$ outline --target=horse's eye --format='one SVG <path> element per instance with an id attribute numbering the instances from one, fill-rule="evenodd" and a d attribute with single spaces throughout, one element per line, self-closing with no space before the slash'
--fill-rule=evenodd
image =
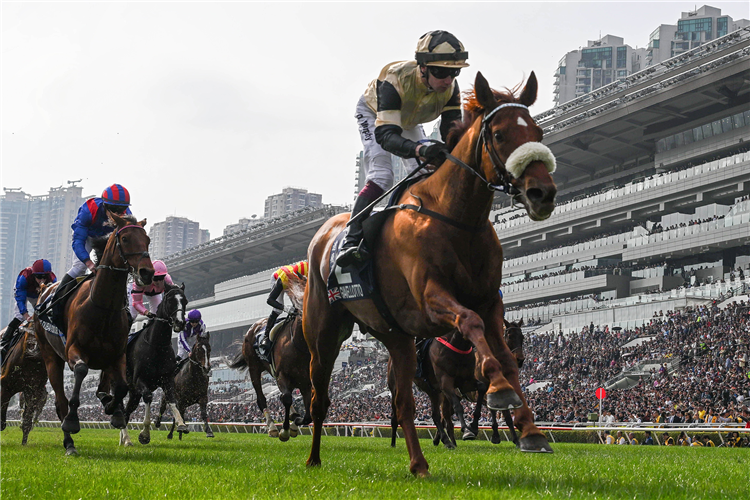
<path id="1" fill-rule="evenodd" d="M 494 133 L 494 139 L 498 142 L 503 142 L 504 139 L 503 136 L 502 132 L 498 131 L 497 131 L 495 132 Z"/>
<path id="2" fill-rule="evenodd" d="M 128 237 L 124 236 L 122 238 L 122 243 L 128 243 Z"/>

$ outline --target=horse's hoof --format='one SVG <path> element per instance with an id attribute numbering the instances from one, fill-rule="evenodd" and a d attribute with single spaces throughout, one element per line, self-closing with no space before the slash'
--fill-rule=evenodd
<path id="1" fill-rule="evenodd" d="M 515 391 L 511 389 L 500 391 L 487 394 L 487 406 L 490 410 L 501 411 L 513 409 L 522 407 L 522 401 Z"/>
<path id="2" fill-rule="evenodd" d="M 155 428 L 159 429 L 161 425 L 161 421 L 160 420 L 156 420 L 154 423 Z"/>
<path id="3" fill-rule="evenodd" d="M 295 438 L 298 436 L 299 432 L 297 429 L 290 429 L 290 437 Z"/>
<path id="4" fill-rule="evenodd" d="M 7 428 L 7 424 L 4 420 L 1 425 L 0 423 L 0 431 L 5 430 L 6 426 Z"/>
<path id="5" fill-rule="evenodd" d="M 501 442 L 501 438 L 498 436 L 500 435 L 496 436 L 493 435 L 490 440 L 492 444 L 500 444 Z"/>
<path id="6" fill-rule="evenodd" d="M 299 416 L 294 419 L 294 421 L 295 425 L 300 426 L 306 425 L 304 423 L 304 418 L 301 416 Z"/>
<path id="7" fill-rule="evenodd" d="M 177 427 L 177 431 L 181 433 L 188 434 L 189 432 L 188 426 L 184 424 Z"/>
<path id="8" fill-rule="evenodd" d="M 68 416 L 66 416 L 61 426 L 63 431 L 72 434 L 77 434 L 80 430 L 80 425 L 79 420 L 77 416 L 72 418 Z"/>
<path id="9" fill-rule="evenodd" d="M 122 411 L 118 409 L 112 415 L 110 421 L 111 427 L 118 429 L 125 429 L 127 424 L 125 417 Z"/>
<path id="10" fill-rule="evenodd" d="M 65 455 L 68 456 L 78 456 L 78 452 L 76 448 L 73 446 L 66 448 L 66 452 Z"/>
<path id="11" fill-rule="evenodd" d="M 428 470 L 421 470 L 419 471 L 415 471 L 414 473 L 415 477 L 420 478 L 427 478 L 431 477 L 431 475 Z"/>
<path id="12" fill-rule="evenodd" d="M 213 432 L 210 429 L 207 433 L 206 431 L 206 437 L 209 438 L 213 438 L 215 437 Z"/>
<path id="13" fill-rule="evenodd" d="M 546 438 L 542 435 L 532 435 L 520 439 L 520 449 L 522 452 L 535 453 L 554 453 Z"/>
<path id="14" fill-rule="evenodd" d="M 173 440 L 173 435 L 174 434 L 170 433 L 167 435 L 167 439 L 171 440 L 172 438 Z"/>
<path id="15" fill-rule="evenodd" d="M 457 449 L 457 446 L 451 441 L 444 443 L 444 444 L 447 449 L 452 450 Z"/>
<path id="16" fill-rule="evenodd" d="M 150 443 L 150 435 L 147 435 L 139 434 L 139 437 L 138 437 L 140 444 L 145 445 Z"/>
<path id="17" fill-rule="evenodd" d="M 279 432 L 277 429 L 273 429 L 268 432 L 269 437 L 276 438 L 280 437 L 279 436 Z"/>
<path id="18" fill-rule="evenodd" d="M 290 436 L 290 432 L 287 430 L 282 430 L 279 434 L 278 438 L 279 438 L 280 441 L 285 442 L 289 440 Z"/>
<path id="19" fill-rule="evenodd" d="M 467 431 L 463 434 L 462 439 L 462 440 L 467 441 L 471 441 L 476 439 L 476 434 L 470 431 Z"/>

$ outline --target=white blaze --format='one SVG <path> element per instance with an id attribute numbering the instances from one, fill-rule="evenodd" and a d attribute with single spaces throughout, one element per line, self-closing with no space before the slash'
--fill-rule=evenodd
<path id="1" fill-rule="evenodd" d="M 517 120 L 517 124 L 520 126 L 527 127 L 528 125 L 526 121 L 521 117 L 519 116 Z"/>

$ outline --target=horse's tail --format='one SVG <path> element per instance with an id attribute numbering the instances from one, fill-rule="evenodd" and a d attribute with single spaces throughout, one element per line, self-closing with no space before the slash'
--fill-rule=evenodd
<path id="1" fill-rule="evenodd" d="M 246 360 L 243 354 L 241 346 L 242 346 L 242 342 L 236 341 L 232 345 L 240 345 L 240 351 L 236 354 L 234 356 L 232 360 L 225 359 L 226 364 L 233 369 L 243 370 L 248 369 L 248 365 Z"/>

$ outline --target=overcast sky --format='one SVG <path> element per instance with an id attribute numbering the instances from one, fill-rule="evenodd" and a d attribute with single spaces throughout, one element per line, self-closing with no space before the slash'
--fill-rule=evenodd
<path id="1" fill-rule="evenodd" d="M 100 194 L 103 188 L 117 181 L 130 189 L 133 213 L 154 223 L 174 214 L 196 220 L 218 238 L 226 225 L 255 214 L 262 217 L 264 199 L 290 185 L 323 194 L 324 204 L 349 204 L 353 199 L 355 158 L 361 148 L 354 115 L 354 106 L 367 85 L 388 62 L 411 59 L 419 36 L 430 30 L 441 29 L 454 33 L 468 49 L 470 66 L 458 78 L 461 89 L 469 89 L 479 69 L 494 88 L 514 86 L 535 71 L 541 85 L 534 115 L 552 107 L 553 74 L 562 55 L 606 34 L 621 36 L 632 47 L 645 47 L 650 32 L 660 24 L 676 24 L 681 12 L 704 5 L 696 2 L 484 3 L 457 2 L 439 3 L 108 3 L 16 3 L 2 2 L 2 187 L 20 187 L 27 193 L 37 195 L 79 178 L 85 195 Z M 734 19 L 750 18 L 748 2 L 709 2 Z"/>

